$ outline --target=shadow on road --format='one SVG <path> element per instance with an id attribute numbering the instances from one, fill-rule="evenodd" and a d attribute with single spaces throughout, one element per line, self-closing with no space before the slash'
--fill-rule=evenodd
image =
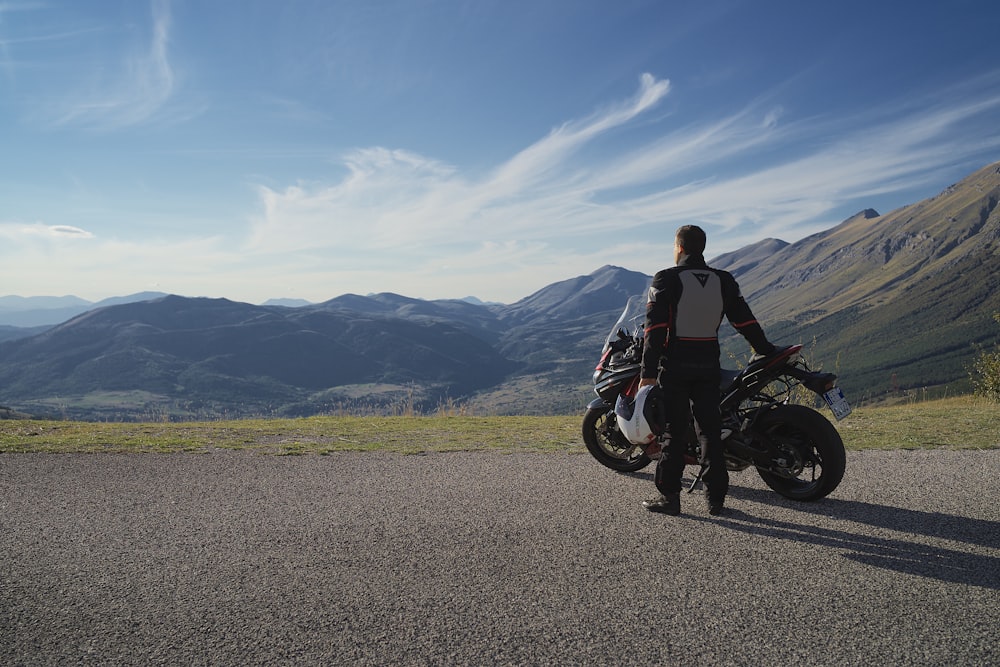
<path id="1" fill-rule="evenodd" d="M 729 494 L 731 498 L 792 509 L 803 514 L 858 523 L 902 533 L 898 538 L 883 537 L 814 525 L 805 521 L 800 523 L 757 517 L 730 506 L 723 517 L 715 518 L 688 515 L 689 520 L 717 522 L 736 531 L 847 550 L 845 557 L 872 566 L 953 583 L 962 583 L 1000 591 L 1000 558 L 993 556 L 934 546 L 906 539 L 906 534 L 994 549 L 1000 548 L 1000 522 L 826 497 L 816 503 L 805 503 L 788 500 L 771 491 L 731 486 Z M 646 472 L 635 472 L 628 475 L 653 482 L 653 474 Z M 692 479 L 685 477 L 685 491 Z"/>
<path id="2" fill-rule="evenodd" d="M 728 510 L 720 523 L 735 530 L 847 550 L 845 557 L 872 566 L 953 583 L 960 583 L 1000 590 L 1000 558 L 938 546 L 907 539 L 907 535 L 924 537 L 996 549 L 1000 544 L 1000 522 L 969 518 L 936 512 L 928 512 L 856 501 L 827 498 L 817 503 L 795 503 L 767 491 L 733 488 L 730 496 L 761 503 L 789 507 L 805 514 L 864 524 L 901 533 L 901 537 L 884 537 L 814 525 L 807 522 L 798 523 L 754 516 L 734 508 Z"/>

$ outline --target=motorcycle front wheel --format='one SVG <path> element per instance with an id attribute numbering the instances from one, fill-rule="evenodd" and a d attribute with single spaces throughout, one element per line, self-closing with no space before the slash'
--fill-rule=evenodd
<path id="1" fill-rule="evenodd" d="M 755 427 L 778 451 L 771 471 L 758 466 L 758 474 L 769 487 L 784 497 L 800 501 L 815 501 L 830 494 L 839 484 L 843 477 L 846 466 L 846 454 L 842 439 L 832 424 L 815 410 L 801 405 L 783 405 L 768 411 L 760 417 Z"/>
<path id="2" fill-rule="evenodd" d="M 582 430 L 583 440 L 588 450 L 597 461 L 607 467 L 620 472 L 634 472 L 645 468 L 651 461 L 638 446 L 628 443 L 619 430 L 613 409 L 598 407 L 588 409 L 584 417 Z"/>

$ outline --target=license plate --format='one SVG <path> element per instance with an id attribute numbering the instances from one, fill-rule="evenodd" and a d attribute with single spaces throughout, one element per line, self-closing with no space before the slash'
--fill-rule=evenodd
<path id="1" fill-rule="evenodd" d="M 852 409 L 839 386 L 834 388 L 824 393 L 823 397 L 834 416 L 839 421 L 851 414 Z"/>

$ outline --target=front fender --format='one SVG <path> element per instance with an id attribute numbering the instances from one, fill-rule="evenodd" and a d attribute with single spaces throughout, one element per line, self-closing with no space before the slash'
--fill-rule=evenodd
<path id="1" fill-rule="evenodd" d="M 604 399 L 599 397 L 590 402 L 587 407 L 588 410 L 595 409 L 604 408 L 609 409 L 613 409 L 614 406 Z"/>

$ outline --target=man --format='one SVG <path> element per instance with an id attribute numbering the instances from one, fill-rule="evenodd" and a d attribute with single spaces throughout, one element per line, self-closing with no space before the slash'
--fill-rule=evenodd
<path id="1" fill-rule="evenodd" d="M 771 354 L 774 350 L 741 294 L 736 280 L 727 272 L 708 267 L 703 255 L 706 244 L 706 233 L 698 226 L 688 225 L 677 229 L 674 250 L 675 267 L 658 272 L 652 281 L 648 298 L 640 386 L 658 383 L 663 389 L 671 438 L 667 450 L 659 459 L 654 479 L 661 495 L 642 504 L 647 510 L 673 515 L 680 514 L 680 494 L 691 405 L 698 428 L 698 439 L 709 466 L 704 477 L 708 510 L 711 515 L 722 514 L 729 481 L 721 439 L 720 390 L 720 350 L 718 332 L 723 313 L 759 354 Z"/>

